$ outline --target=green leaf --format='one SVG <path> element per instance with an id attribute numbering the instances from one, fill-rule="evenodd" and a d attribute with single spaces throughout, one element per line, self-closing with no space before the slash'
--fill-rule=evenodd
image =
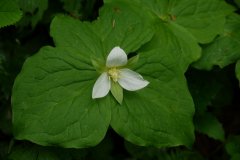
<path id="1" fill-rule="evenodd" d="M 17 0 L 21 9 L 23 10 L 24 14 L 23 18 L 20 22 L 19 25 L 23 25 L 24 26 L 30 24 L 34 28 L 39 21 L 41 20 L 43 15 L 45 11 L 48 7 L 48 0 Z"/>
<path id="2" fill-rule="evenodd" d="M 224 141 L 224 131 L 222 125 L 217 119 L 216 117 L 211 114 L 206 112 L 206 113 L 195 117 L 195 127 L 196 131 L 197 131 L 204 134 L 208 135 L 208 136 L 217 140 Z"/>
<path id="3" fill-rule="evenodd" d="M 157 23 L 156 32 L 156 33 L 151 42 L 149 42 L 153 44 L 149 44 L 148 48 L 155 47 L 159 45 L 158 49 L 161 54 L 169 54 L 168 56 L 172 59 L 178 59 L 178 60 L 174 62 L 176 66 L 177 65 L 181 68 L 183 72 L 185 72 L 190 64 L 195 61 L 199 58 L 201 53 L 201 49 L 198 45 L 194 38 L 189 34 L 188 34 L 186 30 L 179 26 L 174 24 Z M 160 44 L 155 44 L 158 42 Z M 165 52 L 167 53 L 162 53 Z"/>
<path id="4" fill-rule="evenodd" d="M 195 61 L 199 59 L 201 55 L 201 49 L 192 35 L 188 34 L 186 30 L 180 26 L 176 25 L 173 23 L 169 25 L 165 24 L 164 24 L 166 28 L 171 36 L 170 44 L 169 44 L 166 42 L 165 42 L 169 49 L 171 49 L 171 54 L 176 58 L 178 59 L 177 64 L 178 62 L 181 69 L 185 72 L 190 64 Z M 158 30 L 158 31 L 157 35 L 159 39 L 161 38 L 161 34 L 163 34 L 161 30 Z M 168 41 L 167 37 L 165 40 L 165 41 Z"/>
<path id="5" fill-rule="evenodd" d="M 120 46 L 128 53 L 137 50 L 140 46 L 148 41 L 152 38 L 153 32 L 148 24 L 142 22 L 141 17 L 136 13 L 124 8 L 126 6 L 118 5 L 120 12 L 116 12 L 115 6 L 107 5 L 101 11 L 100 19 L 92 23 L 81 22 L 66 16 L 59 16 L 55 17 L 51 25 L 51 31 L 56 47 L 45 47 L 40 50 L 39 53 L 28 59 L 25 63 L 21 72 L 18 76 L 15 82 L 12 95 L 14 135 L 18 139 L 26 139 L 41 145 L 58 145 L 64 147 L 69 147 L 80 148 L 94 146 L 102 140 L 105 135 L 110 123 L 111 115 L 111 108 L 116 103 L 111 94 L 104 98 L 93 100 L 91 96 L 93 86 L 99 75 L 91 63 L 91 57 L 97 57 L 105 61 L 107 56 L 113 47 Z M 112 24 L 114 19 L 116 23 L 114 27 Z"/>
<path id="6" fill-rule="evenodd" d="M 21 16 L 22 16 L 22 12 L 21 12 L 19 7 L 15 1 L 13 0 L 1 0 L 0 3 L 0 28 L 3 27 L 14 24 L 15 23 L 20 20 Z"/>
<path id="7" fill-rule="evenodd" d="M 227 21 L 225 27 L 224 33 L 222 34 L 217 38 L 216 38 L 214 42 L 204 47 L 203 51 L 203 55 L 194 65 L 195 68 L 210 70 L 215 65 L 220 66 L 218 67 L 222 68 L 232 63 L 235 63 L 239 58 L 240 60 L 240 29 L 239 31 L 240 25 L 240 16 L 236 14 L 230 14 L 232 15 L 228 16 Z"/>
<path id="8" fill-rule="evenodd" d="M 114 46 L 118 45 L 123 48 L 126 53 L 129 53 L 137 51 L 137 49 L 151 39 L 154 33 L 153 26 L 149 22 L 148 17 L 145 13 L 141 13 L 137 12 L 134 6 L 123 3 L 111 3 L 109 4 L 105 4 L 103 8 L 100 11 L 100 15 L 99 19 L 93 27 L 96 34 L 100 37 L 103 44 L 105 44 L 104 46 L 105 60 L 108 52 Z M 105 26 L 101 27 L 98 26 Z M 125 20 L 122 19 L 125 18 Z"/>
<path id="9" fill-rule="evenodd" d="M 116 82 L 112 82 L 111 85 L 111 92 L 112 94 L 119 104 L 122 104 L 123 98 L 123 90 L 121 86 L 117 83 Z"/>
<path id="10" fill-rule="evenodd" d="M 236 136 L 230 135 L 227 140 L 225 147 L 225 148 L 227 152 L 234 160 L 238 158 L 236 157 L 239 157 L 240 151 L 240 136 L 238 135 Z"/>
<path id="11" fill-rule="evenodd" d="M 136 92 L 130 92 L 124 91 L 124 97 L 122 105 L 119 108 L 118 105 L 112 107 L 112 114 L 111 125 L 113 129 L 127 140 L 135 144 L 142 146 L 147 146 L 149 145 L 159 147 L 163 147 L 183 145 L 190 146 L 194 140 L 194 129 L 192 121 L 194 110 L 193 102 L 187 88 L 183 70 L 179 65 L 179 58 L 181 58 L 181 50 L 176 49 L 180 42 L 164 27 L 158 29 L 162 32 L 161 36 L 156 36 L 146 45 L 139 51 L 139 60 L 135 70 L 151 83 L 145 88 Z"/>
<path id="12" fill-rule="evenodd" d="M 215 36 L 223 32 L 225 21 L 225 17 L 233 11 L 233 7 L 232 7 L 222 0 L 200 0 L 202 1 L 196 0 L 179 0 L 181 1 L 177 1 L 169 2 L 169 6 L 173 6 L 171 10 L 170 9 L 170 14 L 176 17 L 175 23 L 176 23 L 182 26 L 194 35 L 198 41 L 198 42 L 203 43 L 207 43 L 212 41 Z"/>
<path id="13" fill-rule="evenodd" d="M 64 147 L 73 147 L 78 148 L 90 146 L 93 146 L 100 142 L 106 133 L 110 121 L 111 115 L 110 102 L 109 98 L 93 101 L 91 97 L 91 93 L 94 82 L 97 78 L 96 70 L 91 66 L 90 57 L 86 63 L 81 59 L 82 55 L 77 53 L 75 54 L 63 49 L 48 47 L 46 47 L 41 49 L 38 54 L 28 59 L 24 64 L 22 72 L 15 81 L 12 98 L 14 119 L 13 121 L 14 127 L 14 134 L 17 139 L 26 139 L 42 145 L 60 145 Z M 89 50 L 85 50 L 82 47 L 81 51 L 89 54 Z"/>

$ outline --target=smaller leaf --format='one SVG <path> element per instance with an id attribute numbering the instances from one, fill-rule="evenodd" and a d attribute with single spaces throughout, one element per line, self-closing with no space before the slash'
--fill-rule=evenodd
<path id="1" fill-rule="evenodd" d="M 195 121 L 195 129 L 199 132 L 208 135 L 208 136 L 217 140 L 224 141 L 224 131 L 222 126 L 220 122 L 218 121 L 216 117 L 209 113 L 205 113 L 205 114 L 197 116 L 194 121 Z"/>
<path id="2" fill-rule="evenodd" d="M 228 65 L 236 62 L 240 57 L 240 40 L 239 42 L 240 36 L 240 29 L 239 31 L 240 25 L 240 17 L 239 15 L 234 13 L 228 16 L 227 19 L 225 26 L 224 33 L 222 34 L 218 37 L 211 43 L 203 47 L 203 53 L 201 58 L 195 63 L 194 62 L 194 67 L 200 69 L 210 70 L 216 65 L 220 67 L 221 68 L 223 68 Z"/>
<path id="3" fill-rule="evenodd" d="M 117 101 L 118 103 L 122 104 L 123 98 L 123 90 L 121 86 L 117 83 L 116 82 L 112 82 L 111 85 L 111 92 L 114 97 Z"/>
<path id="4" fill-rule="evenodd" d="M 139 55 L 137 55 L 132 57 L 128 60 L 127 67 L 127 68 L 130 67 L 134 66 L 138 61 L 139 59 Z"/>

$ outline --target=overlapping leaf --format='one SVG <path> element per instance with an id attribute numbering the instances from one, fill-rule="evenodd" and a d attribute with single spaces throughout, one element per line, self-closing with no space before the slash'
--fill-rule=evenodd
<path id="1" fill-rule="evenodd" d="M 240 29 L 239 31 L 240 25 L 240 16 L 236 14 L 231 14 L 227 19 L 227 21 L 225 27 L 224 33 L 219 36 L 214 42 L 204 47 L 202 57 L 193 65 L 197 68 L 210 70 L 214 65 L 216 65 L 222 68 L 232 63 L 235 63 L 240 57 Z"/>
<path id="2" fill-rule="evenodd" d="M 0 28 L 8 25 L 11 25 L 15 23 L 19 20 L 20 20 L 22 13 L 20 10 L 20 9 L 16 2 L 12 0 L 1 0 L 0 3 Z"/>
<path id="3" fill-rule="evenodd" d="M 196 131 L 197 131 L 204 134 L 208 135 L 208 136 L 217 140 L 224 141 L 224 130 L 222 125 L 215 116 L 211 114 L 206 112 L 207 113 L 201 114 L 203 115 L 198 115 L 195 120 L 195 127 Z"/>

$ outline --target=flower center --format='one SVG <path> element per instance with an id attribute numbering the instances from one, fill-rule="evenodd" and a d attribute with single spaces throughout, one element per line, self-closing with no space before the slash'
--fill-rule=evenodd
<path id="1" fill-rule="evenodd" d="M 114 82 L 118 82 L 117 81 L 119 77 L 119 72 L 117 68 L 110 68 L 108 71 L 108 75 L 111 77 Z"/>

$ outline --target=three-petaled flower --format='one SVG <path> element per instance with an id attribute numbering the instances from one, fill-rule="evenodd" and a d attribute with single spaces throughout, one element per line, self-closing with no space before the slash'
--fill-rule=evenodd
<path id="1" fill-rule="evenodd" d="M 142 76 L 136 72 L 124 67 L 125 66 L 127 65 L 128 61 L 126 53 L 119 47 L 114 47 L 110 52 L 108 56 L 106 61 L 106 65 L 105 69 L 101 74 L 95 83 L 93 87 L 92 94 L 92 99 L 99 98 L 106 96 L 110 90 L 117 101 L 121 104 L 122 100 L 122 88 L 123 88 L 129 91 L 135 91 L 143 88 L 147 86 L 149 83 L 146 79 L 145 81 Z"/>

